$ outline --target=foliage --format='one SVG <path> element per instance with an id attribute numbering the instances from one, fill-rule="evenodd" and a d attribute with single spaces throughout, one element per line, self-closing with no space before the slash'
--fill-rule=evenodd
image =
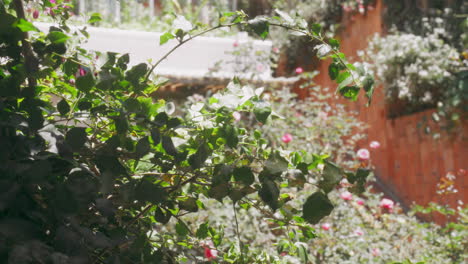
<path id="1" fill-rule="evenodd" d="M 355 114 L 351 111 L 347 111 L 343 105 L 337 104 L 331 105 L 332 96 L 327 88 L 320 87 L 313 83 L 312 80 L 316 73 L 307 72 L 300 75 L 302 80 L 301 89 L 307 89 L 309 92 L 309 98 L 298 99 L 296 94 L 292 92 L 287 88 L 268 91 L 269 96 L 274 110 L 274 114 L 278 117 L 273 120 L 271 126 L 259 126 L 252 122 L 252 117 L 246 119 L 249 125 L 259 129 L 264 137 L 268 139 L 274 147 L 280 147 L 291 150 L 301 149 L 311 153 L 316 153 L 322 155 L 328 155 L 333 161 L 342 166 L 349 168 L 356 167 L 355 159 L 355 144 L 365 136 L 360 133 L 364 130 L 365 125 L 357 120 Z M 286 134 L 290 134 L 292 138 L 289 142 L 282 137 Z"/>
<path id="2" fill-rule="evenodd" d="M 294 180 L 287 177 L 289 171 L 297 171 L 305 177 L 316 172 L 319 163 L 333 169 L 324 171 L 322 183 L 311 198 L 280 223 L 304 232 L 304 239 L 313 238 L 313 231 L 307 222 L 315 222 L 329 214 L 332 207 L 326 194 L 344 177 L 345 172 L 320 156 L 302 152 L 286 152 L 268 147 L 264 138 L 250 130 L 234 127 L 232 115 L 234 111 L 253 112 L 258 122 L 267 125 L 272 112 L 271 105 L 262 95 L 262 91 L 243 86 L 235 80 L 225 91 L 210 98 L 208 104 L 196 104 L 191 107 L 190 118 L 184 119 L 173 115 L 174 105 L 148 95 L 160 87 L 151 74 L 158 64 L 187 41 L 218 28 L 240 26 L 264 38 L 268 35 L 270 26 L 280 26 L 310 37 L 319 43 L 324 57 L 332 57 L 339 66 L 339 74 L 348 77 L 337 81 L 342 87 L 363 85 L 354 68 L 336 48 L 336 41 L 328 42 L 315 26 L 310 32 L 307 24 L 263 17 L 248 19 L 243 12 L 226 13 L 219 18 L 219 25 L 213 28 L 192 24 L 182 18 L 179 25 L 162 36 L 178 40 L 179 44 L 153 65 L 142 64 L 130 66 L 128 54 L 96 53 L 81 49 L 78 39 L 87 36 L 85 30 L 72 31 L 66 24 L 68 13 L 52 11 L 61 1 L 43 1 L 40 8 L 51 8 L 49 14 L 61 22 L 47 33 L 40 32 L 25 18 L 22 0 L 5 0 L 0 2 L 0 138 L 0 178 L 2 191 L 0 195 L 0 260 L 11 263 L 175 263 L 198 258 L 203 250 L 208 260 L 224 259 L 229 262 L 253 262 L 247 254 L 241 240 L 237 239 L 240 247 L 236 248 L 232 238 L 224 238 L 222 229 L 201 223 L 194 232 L 183 216 L 207 209 L 202 200 L 208 198 L 220 201 L 227 198 L 237 205 L 262 207 L 266 217 L 283 208 L 290 197 L 284 195 L 283 185 Z M 225 240 L 233 242 L 217 257 L 218 246 Z M 261 263 L 270 262 L 261 255 L 251 255 Z M 347 177 L 361 177 L 359 173 L 346 172 Z M 362 181 L 356 181 L 356 189 L 362 188 Z M 369 86 L 363 86 L 368 96 Z"/>
<path id="3" fill-rule="evenodd" d="M 445 43 L 438 35 L 439 28 L 435 28 L 433 32 L 425 37 L 407 33 L 396 33 L 383 37 L 375 36 L 370 43 L 365 55 L 377 77 L 384 84 L 386 98 L 391 105 L 403 104 L 403 108 L 392 111 L 389 115 L 394 116 L 412 113 L 440 105 L 441 112 L 450 120 L 456 121 L 459 117 L 455 109 L 459 109 L 465 105 L 467 88 L 466 83 L 466 74 L 467 60 L 462 61 L 456 49 Z"/>

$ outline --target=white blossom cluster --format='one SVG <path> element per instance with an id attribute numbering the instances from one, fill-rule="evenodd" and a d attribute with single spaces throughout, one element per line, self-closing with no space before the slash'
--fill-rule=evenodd
<path id="1" fill-rule="evenodd" d="M 425 36 L 420 36 L 412 34 L 404 33 L 393 34 L 383 37 L 377 35 L 370 41 L 369 46 L 366 52 L 360 54 L 373 64 L 372 68 L 375 73 L 377 78 L 384 84 L 387 98 L 391 100 L 400 99 L 406 100 L 418 104 L 435 104 L 447 97 L 450 93 L 451 84 L 454 79 L 454 75 L 462 65 L 456 49 L 445 43 L 439 36 L 444 33 L 444 28 L 433 28 L 432 33 Z"/>

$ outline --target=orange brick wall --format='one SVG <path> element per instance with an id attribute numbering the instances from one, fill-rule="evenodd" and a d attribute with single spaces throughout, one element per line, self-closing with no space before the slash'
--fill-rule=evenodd
<path id="1" fill-rule="evenodd" d="M 371 107 L 365 107 L 366 99 L 362 97 L 356 102 L 351 102 L 336 98 L 336 102 L 344 104 L 350 109 L 358 112 L 360 120 L 366 122 L 369 126 L 367 133 L 369 142 L 375 139 L 381 143 L 381 149 L 371 151 L 372 162 L 375 167 L 375 173 L 387 190 L 395 194 L 406 205 L 410 205 L 414 201 L 419 204 L 426 204 L 431 201 L 448 202 L 453 205 L 458 199 L 468 202 L 468 174 L 458 173 L 456 184 L 459 193 L 442 199 L 435 194 L 437 182 L 450 171 L 456 172 L 462 169 L 468 170 L 468 140 L 467 136 L 468 126 L 466 122 L 455 133 L 445 134 L 438 140 L 433 139 L 431 135 L 427 135 L 418 124 L 426 117 L 430 119 L 431 110 L 394 119 L 387 119 L 386 109 L 383 96 L 382 87 L 377 88 Z M 345 27 L 339 34 L 342 46 L 341 50 L 353 61 L 356 57 L 357 51 L 365 48 L 370 37 L 383 31 L 382 21 L 383 1 L 377 0 L 374 8 L 365 15 L 357 15 L 343 18 Z M 336 87 L 327 76 L 329 61 L 322 61 L 318 69 L 322 73 L 314 80 L 323 87 Z M 362 142 L 362 147 L 368 146 L 368 142 Z"/>

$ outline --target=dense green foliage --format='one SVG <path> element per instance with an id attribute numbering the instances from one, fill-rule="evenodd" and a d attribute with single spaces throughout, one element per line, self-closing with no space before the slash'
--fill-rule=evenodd
<path id="1" fill-rule="evenodd" d="M 193 231 L 182 216 L 207 209 L 200 198 L 205 197 L 221 201 L 228 199 L 240 206 L 254 205 L 263 208 L 266 216 L 284 207 L 292 198 L 283 194 L 281 189 L 294 179 L 286 177 L 289 170 L 304 176 L 315 172 L 320 163 L 325 167 L 317 188 L 304 204 L 280 223 L 303 233 L 304 241 L 314 237 L 310 223 L 316 223 L 332 211 L 333 205 L 326 196 L 345 175 L 354 179 L 359 191 L 368 172 L 345 172 L 322 156 L 304 152 L 284 152 L 270 147 L 260 133 L 234 127 L 232 115 L 234 111 L 253 112 L 258 122 L 268 125 L 272 110 L 260 91 L 242 85 L 236 80 L 222 93 L 210 99 L 208 103 L 195 105 L 191 108 L 193 116 L 188 120 L 173 115 L 174 105 L 149 95 L 161 85 L 153 80 L 152 72 L 164 58 L 152 65 L 142 63 L 129 67 L 129 56 L 112 53 L 101 54 L 81 49 L 77 40 L 87 34 L 84 30 L 72 31 L 66 24 L 69 13 L 60 1 L 43 1 L 39 3 L 60 24 L 51 27 L 48 33 L 39 32 L 25 17 L 22 0 L 0 0 L 0 138 L 0 243 L 0 260 L 9 263 L 177 263 L 196 256 L 203 247 L 216 247 L 225 239 L 233 241 L 233 246 L 219 257 L 225 261 L 242 263 L 269 262 L 264 259 L 255 260 L 256 255 L 247 255 L 241 240 L 223 237 L 222 230 L 202 223 Z M 344 96 L 354 99 L 362 87 L 370 100 L 373 89 L 368 81 L 369 75 L 360 76 L 357 68 L 347 62 L 336 40 L 323 38 L 319 25 L 309 25 L 300 19 L 287 16 L 272 18 L 261 17 L 250 19 L 241 11 L 221 15 L 217 28 L 238 25 L 264 38 L 268 35 L 270 26 L 279 26 L 314 39 L 321 57 L 332 57 L 336 74 L 331 77 L 339 82 L 339 90 Z M 174 49 L 197 36 L 212 30 L 199 25 L 188 27 L 174 28 L 162 36 L 161 43 L 173 37 L 180 42 Z M 203 238 L 210 241 L 201 246 Z"/>

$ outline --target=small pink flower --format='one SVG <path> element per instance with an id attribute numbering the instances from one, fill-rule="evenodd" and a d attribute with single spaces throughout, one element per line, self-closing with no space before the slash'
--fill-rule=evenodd
<path id="1" fill-rule="evenodd" d="M 50 0 L 48 1 L 52 4 L 56 4 L 56 1 L 54 0 Z"/>
<path id="2" fill-rule="evenodd" d="M 287 143 L 291 142 L 293 138 L 291 134 L 287 133 L 285 133 L 282 137 L 282 139 L 281 137 L 282 142 Z"/>
<path id="3" fill-rule="evenodd" d="M 303 73 L 303 68 L 299 67 L 298 66 L 295 70 L 296 75 L 297 74 L 299 74 Z"/>
<path id="4" fill-rule="evenodd" d="M 357 152 L 357 156 L 359 159 L 365 161 L 363 160 L 368 160 L 370 157 L 370 153 L 367 149 L 363 148 L 364 149 L 359 149 Z"/>
<path id="5" fill-rule="evenodd" d="M 233 48 L 234 46 L 235 48 L 239 46 L 239 42 L 237 41 L 236 40 L 233 44 Z"/>
<path id="6" fill-rule="evenodd" d="M 234 121 L 238 122 L 239 121 L 241 120 L 241 114 L 238 112 L 236 111 L 232 113 L 232 115 L 234 119 Z"/>
<path id="7" fill-rule="evenodd" d="M 360 199 L 355 202 L 359 205 L 364 205 L 364 201 L 361 199 Z"/>
<path id="8" fill-rule="evenodd" d="M 79 76 L 83 76 L 86 75 L 86 70 L 81 67 L 79 69 Z"/>
<path id="9" fill-rule="evenodd" d="M 390 212 L 392 212 L 394 206 L 394 202 L 392 200 L 385 198 L 383 198 L 380 202 L 379 206 L 383 209 L 385 209 L 389 211 Z"/>
<path id="10" fill-rule="evenodd" d="M 361 236 L 365 233 L 360 229 L 356 229 L 354 232 L 354 234 L 358 236 Z"/>
<path id="11" fill-rule="evenodd" d="M 281 251 L 280 256 L 284 256 L 288 255 L 288 252 L 282 252 Z"/>
<path id="12" fill-rule="evenodd" d="M 380 256 L 380 250 L 377 248 L 373 248 L 371 252 L 374 257 L 376 257 Z"/>
<path id="13" fill-rule="evenodd" d="M 280 48 L 274 47 L 273 46 L 272 51 L 275 53 L 279 53 L 280 50 L 278 49 Z"/>
<path id="14" fill-rule="evenodd" d="M 32 16 L 33 14 L 33 18 L 36 19 L 39 17 L 39 11 L 38 10 L 34 10 Z"/>
<path id="15" fill-rule="evenodd" d="M 75 79 L 70 79 L 69 82 L 71 85 L 75 85 Z"/>
<path id="16" fill-rule="evenodd" d="M 343 200 L 347 201 L 352 200 L 352 195 L 349 191 L 345 191 L 341 193 L 340 196 Z"/>
<path id="17" fill-rule="evenodd" d="M 379 147 L 381 146 L 380 143 L 377 141 L 373 141 L 371 142 L 370 143 L 370 148 L 375 149 L 381 148 Z"/>
<path id="18" fill-rule="evenodd" d="M 261 73 L 262 71 L 263 73 L 265 69 L 263 65 L 262 64 L 258 64 L 256 67 L 256 70 Z"/>
<path id="19" fill-rule="evenodd" d="M 55 14 L 52 8 L 48 7 L 45 8 L 45 13 L 53 17 L 54 15 L 55 17 Z"/>
<path id="20" fill-rule="evenodd" d="M 325 223 L 321 225 L 321 228 L 326 231 L 327 231 L 331 228 L 331 224 L 327 223 Z"/>

